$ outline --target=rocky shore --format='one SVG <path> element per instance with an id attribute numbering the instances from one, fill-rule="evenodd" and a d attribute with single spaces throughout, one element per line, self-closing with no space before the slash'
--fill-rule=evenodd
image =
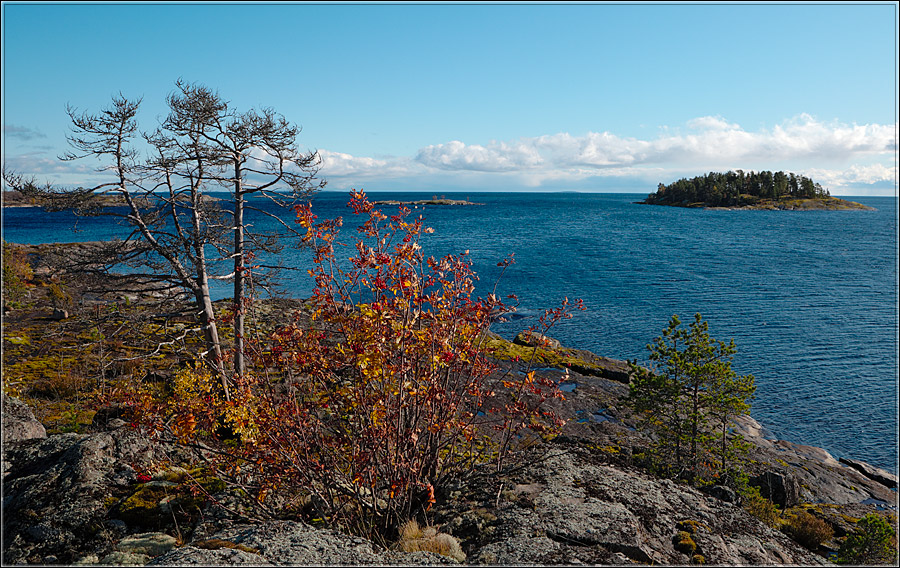
<path id="1" fill-rule="evenodd" d="M 832 211 L 857 210 L 874 211 L 875 208 L 858 203 L 833 197 L 828 198 L 812 199 L 768 200 L 761 200 L 758 204 L 733 207 L 704 207 L 708 209 L 719 210 L 771 210 L 794 211 Z"/>
<path id="2" fill-rule="evenodd" d="M 711 210 L 743 210 L 798 211 L 834 211 L 857 210 L 874 211 L 875 208 L 855 202 L 833 197 L 798 199 L 797 198 L 776 200 L 770 199 L 758 199 L 755 203 L 731 206 L 711 206 L 704 202 L 682 203 L 669 203 L 661 202 L 649 203 L 645 201 L 635 202 L 639 204 L 647 204 L 691 208 L 699 208 Z"/>
<path id="3" fill-rule="evenodd" d="M 735 427 L 751 445 L 745 469 L 752 483 L 784 512 L 803 510 L 828 523 L 836 537 L 811 551 L 749 514 L 729 487 L 714 485 L 702 489 L 651 476 L 641 466 L 639 456 L 649 443 L 622 402 L 628 391 L 629 366 L 624 362 L 545 340 L 538 354 L 538 373 L 559 383 L 566 396 L 552 407 L 566 420 L 561 436 L 533 447 L 516 468 L 503 475 L 481 468 L 467 482 L 443 489 L 425 520 L 438 532 L 456 539 L 462 557 L 399 549 L 395 543 L 378 543 L 292 518 L 252 519 L 235 514 L 241 499 L 215 478 L 200 478 L 184 449 L 159 443 L 125 422 L 120 407 L 98 407 L 86 427 L 70 433 L 35 418 L 46 414 L 2 393 L 2 462 L 3 564 L 200 565 L 426 565 L 462 563 L 477 565 L 646 564 L 685 565 L 702 556 L 704 563 L 718 565 L 825 565 L 856 520 L 871 512 L 897 514 L 896 475 L 856 460 L 836 459 L 823 449 L 765 437 L 763 428 L 747 415 Z M 12 308 L 4 320 L 4 366 L 20 337 L 9 330 L 26 329 L 56 338 L 80 315 L 53 320 L 37 308 Z M 519 351 L 535 341 L 525 332 L 511 342 L 494 335 L 488 340 L 502 371 L 522 365 Z M 255 315 L 266 326 L 282 323 L 304 306 L 299 300 L 273 300 L 259 303 Z M 687 531 L 693 546 L 688 550 L 675 541 Z M 74 309 L 89 320 L 94 308 L 88 305 Z M 211 500 L 190 490 L 199 483 Z M 34 247 L 44 259 L 51 258 L 48 248 Z M 126 373 L 127 369 L 110 367 L 108 373 Z"/>
<path id="4" fill-rule="evenodd" d="M 615 379 L 621 362 L 610 361 L 607 377 L 602 362 L 591 375 L 550 369 L 540 371 L 573 385 L 558 408 L 569 420 L 561 437 L 536 449 L 520 470 L 502 477 L 484 470 L 467 483 L 440 495 L 429 521 L 460 542 L 467 564 L 687 564 L 691 558 L 672 544 L 681 527 L 692 526 L 696 552 L 715 565 L 825 565 L 836 544 L 827 542 L 824 549 L 811 552 L 744 511 L 728 488 L 713 486 L 704 491 L 673 481 L 654 478 L 634 466 L 632 458 L 646 443 L 617 404 L 628 385 Z M 154 468 L 154 464 L 179 463 L 179 449 L 155 443 L 117 417 L 116 409 L 97 412 L 89 432 L 49 435 L 24 404 L 3 394 L 3 564 L 254 565 L 371 564 L 414 565 L 451 564 L 455 561 L 431 552 L 403 552 L 333 530 L 313 527 L 299 520 L 249 520 L 234 516 L 215 504 L 196 500 L 187 490 L 179 467 Z M 838 538 L 852 530 L 854 520 L 874 511 L 897 511 L 896 476 L 859 462 L 844 465 L 822 449 L 761 437 L 759 424 L 746 416 L 738 427 L 753 445 L 748 472 L 765 495 L 784 509 L 801 506 L 832 525 Z M 220 487 L 210 490 L 218 503 L 229 503 L 229 493 Z"/>

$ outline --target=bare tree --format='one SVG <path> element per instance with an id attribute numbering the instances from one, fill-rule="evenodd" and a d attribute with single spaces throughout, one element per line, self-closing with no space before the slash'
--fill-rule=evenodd
<path id="1" fill-rule="evenodd" d="M 216 93 L 203 86 L 178 80 L 175 91 L 168 97 L 169 115 L 153 132 L 142 134 L 152 154 L 143 162 L 135 145 L 138 130 L 136 118 L 141 100 L 129 100 L 121 94 L 113 97 L 111 106 L 96 114 L 80 113 L 70 106 L 67 111 L 73 125 L 68 139 L 72 149 L 61 160 L 99 159 L 102 165 L 97 169 L 111 179 L 89 188 L 55 188 L 48 184 L 43 186 L 4 168 L 3 176 L 8 186 L 38 199 L 49 209 L 72 209 L 81 214 L 119 215 L 132 229 L 126 239 L 91 249 L 90 256 L 77 260 L 77 269 L 111 275 L 119 265 L 129 265 L 133 270 L 128 276 L 155 285 L 159 291 L 177 289 L 190 293 L 207 347 L 203 354 L 219 374 L 227 397 L 229 383 L 209 282 L 215 279 L 234 279 L 234 332 L 233 373 L 244 373 L 244 317 L 247 301 L 247 283 L 254 271 L 247 262 L 248 255 L 280 250 L 277 233 L 254 230 L 246 224 L 245 211 L 252 208 L 272 218 L 285 232 L 293 229 L 278 216 L 248 203 L 246 195 L 257 194 L 285 207 L 325 186 L 325 182 L 316 178 L 320 161 L 317 152 L 302 152 L 296 142 L 301 130 L 270 109 L 237 113 Z M 209 198 L 213 191 L 228 191 L 229 199 L 220 201 Z M 261 283 L 275 266 L 258 266 Z M 124 210 L 107 207 L 110 196 L 116 196 L 116 204 L 125 205 Z M 222 267 L 228 262 L 231 273 Z M 225 204 L 231 204 L 230 217 Z"/>
<path id="2" fill-rule="evenodd" d="M 237 114 L 215 93 L 205 87 L 180 81 L 176 82 L 179 92 L 169 97 L 170 115 L 162 127 L 170 132 L 189 137 L 207 155 L 208 178 L 231 193 L 234 238 L 231 253 L 233 260 L 234 304 L 234 371 L 239 374 L 244 372 L 244 324 L 246 289 L 250 269 L 246 261 L 248 242 L 258 251 L 273 252 L 276 241 L 258 232 L 247 230 L 244 213 L 247 208 L 269 215 L 265 210 L 251 206 L 244 197 L 256 193 L 284 206 L 325 185 L 315 178 L 320 161 L 317 153 L 301 153 L 296 142 L 301 130 L 270 109 L 252 110 Z M 291 230 L 279 217 L 272 216 L 284 229 Z"/>

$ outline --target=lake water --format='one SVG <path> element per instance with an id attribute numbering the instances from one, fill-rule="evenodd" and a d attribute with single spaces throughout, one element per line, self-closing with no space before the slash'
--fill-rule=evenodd
<path id="1" fill-rule="evenodd" d="M 507 338 L 531 324 L 542 308 L 555 307 L 563 297 L 582 298 L 588 309 L 556 327 L 550 334 L 568 346 L 584 348 L 612 358 L 646 360 L 646 347 L 677 313 L 685 324 L 699 311 L 716 339 L 736 341 L 735 371 L 756 376 L 757 392 L 751 414 L 777 438 L 823 447 L 837 457 L 853 457 L 897 473 L 898 377 L 897 199 L 892 197 L 848 198 L 875 207 L 878 211 L 721 211 L 636 205 L 645 194 L 473 193 L 448 196 L 466 198 L 484 205 L 417 208 L 436 231 L 424 243 L 427 256 L 468 250 L 481 279 L 477 294 L 489 293 L 498 273 L 497 262 L 514 252 L 516 261 L 500 283 L 501 294 L 516 293 L 525 318 L 496 327 Z M 67 213 L 49 214 L 32 209 L 4 209 L 3 239 L 24 243 L 100 240 L 125 231 L 107 219 L 80 219 L 77 232 L 72 232 L 72 217 Z M 325 192 L 314 199 L 314 210 L 320 219 L 344 216 L 346 239 L 353 237 L 345 193 Z M 308 297 L 312 286 L 303 270 L 290 273 L 285 285 L 292 297 Z M 281 260 L 293 267 L 309 266 L 308 252 L 284 252 Z M 424 199 L 431 195 L 412 193 L 374 193 L 372 199 Z M 230 295 L 225 286 L 217 291 L 218 296 Z"/>

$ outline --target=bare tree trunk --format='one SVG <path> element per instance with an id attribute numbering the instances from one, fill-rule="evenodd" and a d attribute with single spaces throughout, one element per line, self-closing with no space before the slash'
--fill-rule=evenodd
<path id="1" fill-rule="evenodd" d="M 230 400 L 230 393 L 224 367 L 220 340 L 218 334 L 217 326 L 207 278 L 205 273 L 200 273 L 200 283 L 195 293 L 196 302 L 201 309 L 198 315 L 202 326 L 208 353 L 212 360 L 213 366 L 220 377 L 226 400 Z"/>
<path id="2" fill-rule="evenodd" d="M 244 228 L 243 220 L 244 206 L 241 178 L 241 170 L 239 162 L 235 162 L 234 217 L 234 295 L 233 300 L 234 308 L 234 372 L 238 377 L 243 376 L 244 370 Z"/>

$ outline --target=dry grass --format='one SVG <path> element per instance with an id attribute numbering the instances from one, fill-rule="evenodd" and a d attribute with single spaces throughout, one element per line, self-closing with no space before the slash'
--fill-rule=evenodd
<path id="1" fill-rule="evenodd" d="M 434 526 L 420 527 L 415 520 L 411 520 L 400 527 L 400 539 L 397 544 L 398 548 L 405 552 L 427 551 L 436 553 L 453 559 L 460 563 L 464 562 L 466 557 L 460 546 L 459 542 L 451 535 L 439 532 Z"/>

